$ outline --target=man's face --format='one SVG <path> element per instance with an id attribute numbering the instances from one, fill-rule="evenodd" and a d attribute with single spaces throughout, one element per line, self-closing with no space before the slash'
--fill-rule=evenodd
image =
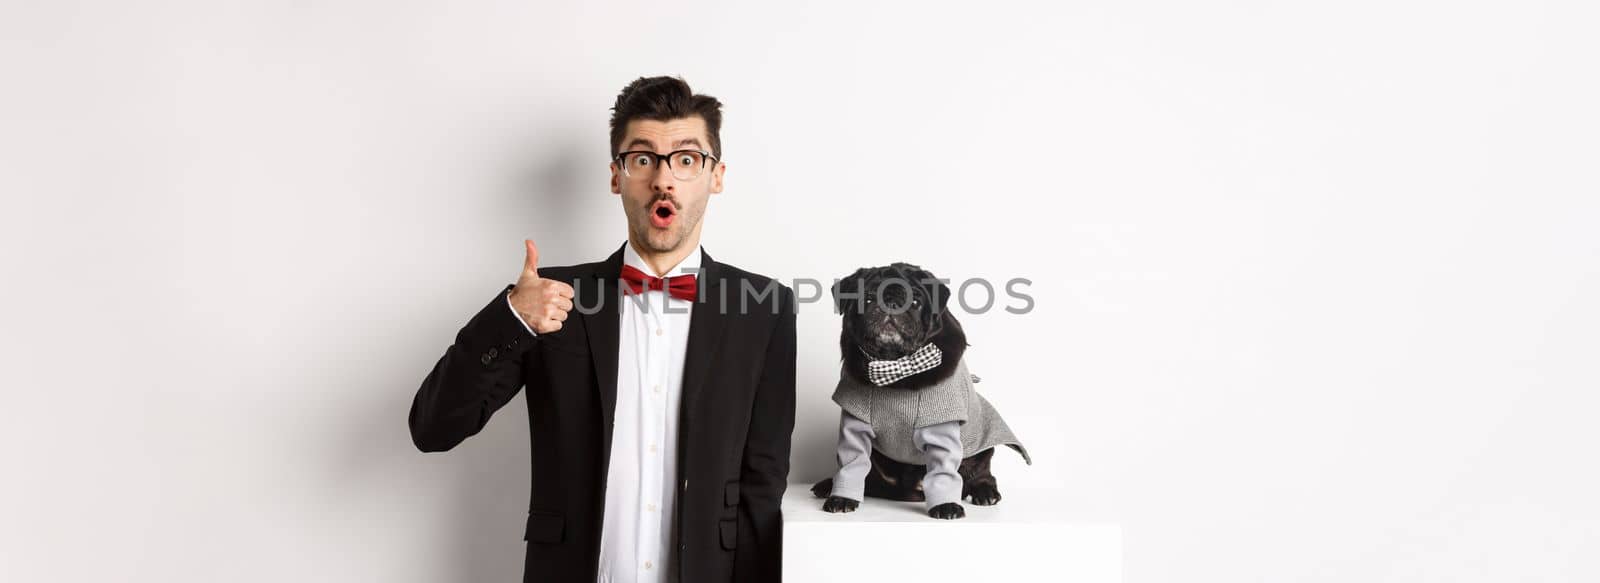
<path id="1" fill-rule="evenodd" d="M 662 253 L 676 250 L 686 241 L 698 241 L 701 223 L 709 196 L 721 192 L 725 165 L 706 156 L 694 178 L 680 179 L 675 174 L 693 175 L 696 170 L 676 155 L 669 165 L 658 158 L 634 155 L 624 157 L 621 163 L 629 165 L 626 172 L 615 160 L 611 165 L 611 191 L 621 196 L 631 238 L 653 252 Z M 663 121 L 635 120 L 629 121 L 618 152 L 651 152 L 664 155 L 681 150 L 711 151 L 704 120 L 698 116 Z"/>

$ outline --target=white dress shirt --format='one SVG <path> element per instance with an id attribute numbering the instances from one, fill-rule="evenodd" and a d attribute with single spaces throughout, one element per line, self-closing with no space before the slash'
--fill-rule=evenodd
<path id="1" fill-rule="evenodd" d="M 680 394 L 692 302 L 671 297 L 665 290 L 645 290 L 641 295 L 623 295 L 619 315 L 620 324 L 616 407 L 605 497 L 597 583 L 654 583 L 677 580 L 671 574 L 673 511 L 676 499 L 676 449 Z M 655 273 L 628 242 L 624 247 L 623 263 L 661 278 L 699 272 L 703 255 L 699 246 L 665 275 Z"/>

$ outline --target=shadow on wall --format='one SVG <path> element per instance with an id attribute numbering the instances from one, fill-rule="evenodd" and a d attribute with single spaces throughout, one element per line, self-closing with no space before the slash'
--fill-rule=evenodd
<path id="1" fill-rule="evenodd" d="M 580 263 L 602 259 L 606 256 L 582 257 L 588 233 L 603 233 L 605 255 L 626 238 L 625 222 L 615 195 L 609 192 L 608 174 L 603 170 L 607 161 L 586 157 L 580 147 L 579 130 L 555 133 L 566 139 L 552 139 L 551 133 L 530 136 L 517 151 L 529 153 L 509 170 L 507 187 L 495 192 L 500 201 L 495 207 L 506 211 L 483 219 L 482 228 L 505 234 L 505 245 L 514 251 L 518 262 L 506 267 L 506 284 L 513 283 L 522 257 L 522 239 L 530 238 L 540 247 L 540 264 L 554 265 Z"/>
<path id="2" fill-rule="evenodd" d="M 436 559 L 445 568 L 438 581 L 522 581 L 526 544 L 522 539 L 529 504 L 530 452 L 526 396 L 519 391 L 518 396 L 495 413 L 483 431 L 442 455 L 459 457 L 459 463 L 449 465 L 452 496 L 436 503 L 450 510 L 442 523 L 448 525 L 449 556 Z M 580 128 L 530 134 L 515 151 L 529 153 L 510 168 L 508 187 L 496 193 L 505 212 L 484 219 L 485 227 L 505 234 L 504 245 L 515 250 L 516 261 L 505 266 L 505 282 L 488 282 L 484 287 L 488 295 L 514 281 L 523 255 L 521 238 L 532 238 L 540 248 L 542 265 L 568 264 L 596 260 L 574 256 L 583 248 L 584 232 L 614 232 L 620 237 L 626 236 L 619 216 L 590 214 L 585 199 L 611 196 L 603 179 L 589 184 L 594 174 L 584 170 L 594 162 L 581 155 Z M 411 393 L 404 396 L 407 408 L 422 377 L 410 383 Z M 453 335 L 438 339 L 436 354 L 441 354 Z M 473 314 L 439 315 L 463 322 Z"/>
<path id="3" fill-rule="evenodd" d="M 360 488 L 392 488 L 406 476 L 423 476 L 429 487 L 398 487 L 406 492 L 446 493 L 443 497 L 405 501 L 395 510 L 414 514 L 395 524 L 431 524 L 433 531 L 397 537 L 436 543 L 422 548 L 430 557 L 397 557 L 396 564 L 412 567 L 400 570 L 416 581 L 522 581 L 525 546 L 523 536 L 530 483 L 528 414 L 522 392 L 496 412 L 483 430 L 446 453 L 420 453 L 412 444 L 406 417 L 421 381 L 453 341 L 456 331 L 503 287 L 514 282 L 522 261 L 522 238 L 532 238 L 542 249 L 541 263 L 552 265 L 598 260 L 573 257 L 583 249 L 584 231 L 614 231 L 620 239 L 626 236 L 620 216 L 594 215 L 594 198 L 610 196 L 604 179 L 589 185 L 596 174 L 583 168 L 593 161 L 580 156 L 576 132 L 552 132 L 529 137 L 522 166 L 510 168 L 504 187 L 486 195 L 497 199 L 487 207 L 502 211 L 478 218 L 472 229 L 495 233 L 494 240 L 503 239 L 504 249 L 483 250 L 508 260 L 498 278 L 472 283 L 463 313 L 422 313 L 409 329 L 450 330 L 444 335 L 409 338 L 390 349 L 407 357 L 386 362 L 400 365 L 352 373 L 358 379 L 341 379 L 337 386 L 354 387 L 376 399 L 345 418 L 352 423 L 336 475 L 342 481 L 350 479 L 352 467 L 361 468 Z M 417 565 L 438 570 L 414 574 Z M 461 196 L 473 193 L 439 193 L 443 196 Z M 455 279 L 443 272 L 440 281 Z"/>

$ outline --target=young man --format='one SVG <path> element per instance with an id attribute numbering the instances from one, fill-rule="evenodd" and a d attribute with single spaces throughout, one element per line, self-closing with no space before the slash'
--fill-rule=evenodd
<path id="1" fill-rule="evenodd" d="M 602 262 L 540 268 L 535 243 L 525 240 L 526 260 L 518 281 L 500 291 L 464 326 L 420 387 L 408 417 L 412 438 L 421 451 L 446 451 L 482 429 L 492 414 L 526 385 L 532 443 L 532 475 L 524 581 L 682 582 L 779 581 L 781 570 L 782 527 L 780 502 L 786 486 L 795 398 L 795 301 L 792 289 L 776 281 L 714 260 L 699 244 L 707 200 L 722 189 L 719 100 L 694 93 L 682 79 L 659 77 L 635 80 L 618 96 L 611 121 L 611 191 L 621 196 L 629 240 Z"/>

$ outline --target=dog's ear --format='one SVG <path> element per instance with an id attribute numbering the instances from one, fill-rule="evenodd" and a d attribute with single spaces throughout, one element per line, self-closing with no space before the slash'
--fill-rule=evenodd
<path id="1" fill-rule="evenodd" d="M 867 268 L 860 268 L 841 279 L 836 280 L 831 290 L 837 312 L 841 314 L 859 311 L 862 299 L 863 282 L 868 272 Z"/>
<path id="2" fill-rule="evenodd" d="M 930 339 L 942 331 L 945 318 L 944 313 L 951 295 L 949 287 L 930 272 L 916 265 L 905 263 L 897 263 L 893 265 L 899 277 L 906 279 L 908 284 L 918 289 L 925 304 L 920 311 L 925 331 Z"/>
<path id="3" fill-rule="evenodd" d="M 948 306 L 948 302 L 951 296 L 950 288 L 943 282 L 938 280 L 932 273 L 925 270 L 919 270 L 918 279 L 929 299 L 930 304 L 937 307 L 936 313 L 942 313 Z"/>
<path id="4" fill-rule="evenodd" d="M 942 313 L 947 306 L 951 295 L 949 287 L 930 272 L 915 265 L 902 262 L 897 262 L 891 266 L 899 278 L 905 279 L 908 285 L 919 289 L 925 302 L 935 308 L 935 312 Z"/>

